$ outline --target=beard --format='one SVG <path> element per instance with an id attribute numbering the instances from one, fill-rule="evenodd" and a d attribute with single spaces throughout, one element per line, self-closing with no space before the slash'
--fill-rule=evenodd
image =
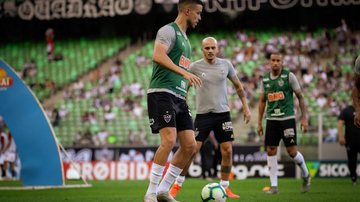
<path id="1" fill-rule="evenodd" d="M 187 24 L 188 29 L 189 27 L 194 28 L 190 20 L 189 19 L 186 21 Z"/>

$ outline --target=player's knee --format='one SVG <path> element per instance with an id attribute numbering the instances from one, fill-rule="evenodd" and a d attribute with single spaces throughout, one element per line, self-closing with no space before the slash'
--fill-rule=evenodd
<path id="1" fill-rule="evenodd" d="M 162 140 L 161 145 L 160 143 L 160 147 L 161 147 L 166 150 L 172 150 L 176 142 L 176 140 L 174 139 L 169 138 L 167 139 Z"/>
<path id="2" fill-rule="evenodd" d="M 292 147 L 287 147 L 287 151 L 290 157 L 294 158 L 297 154 L 297 150 L 295 146 L 290 146 Z"/>
<path id="3" fill-rule="evenodd" d="M 232 154 L 232 148 L 230 147 L 226 147 L 222 149 L 221 153 L 224 158 L 230 158 Z"/>
<path id="4" fill-rule="evenodd" d="M 197 146 L 196 142 L 192 142 L 194 143 L 189 143 L 185 145 L 182 146 L 183 148 L 187 154 L 192 156 L 196 154 L 197 150 Z"/>
<path id="5" fill-rule="evenodd" d="M 267 148 L 267 152 L 268 156 L 272 156 L 276 155 L 277 151 L 277 147 L 272 146 L 268 146 Z"/>

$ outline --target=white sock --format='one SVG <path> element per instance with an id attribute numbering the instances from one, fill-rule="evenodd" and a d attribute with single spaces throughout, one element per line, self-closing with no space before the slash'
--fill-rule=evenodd
<path id="1" fill-rule="evenodd" d="M 277 156 L 275 155 L 273 156 L 267 156 L 267 162 L 269 169 L 269 174 L 270 178 L 271 186 L 278 186 L 278 182 L 277 173 L 278 168 L 277 164 L 278 164 L 277 160 Z"/>
<path id="2" fill-rule="evenodd" d="M 304 159 L 303 155 L 299 152 L 297 152 L 296 156 L 293 158 L 294 160 L 298 165 L 301 169 L 302 173 L 302 177 L 307 177 L 309 175 L 309 171 L 308 170 L 305 162 Z"/>
<path id="3" fill-rule="evenodd" d="M 170 186 L 174 183 L 175 179 L 179 176 L 182 171 L 182 169 L 174 166 L 175 165 L 170 164 L 170 165 L 165 175 L 158 188 L 158 193 L 163 192 L 168 192 L 170 188 Z"/>
<path id="4" fill-rule="evenodd" d="M 149 194 L 157 193 L 157 189 L 160 181 L 161 181 L 162 176 L 165 166 L 162 166 L 155 163 L 152 164 L 152 165 L 150 177 L 150 182 L 147 190 L 146 195 Z"/>
<path id="5" fill-rule="evenodd" d="M 176 179 L 176 183 L 181 187 L 182 187 L 182 185 L 185 180 L 185 176 L 183 176 L 179 175 Z"/>
<path id="6" fill-rule="evenodd" d="M 225 188 L 227 188 L 229 185 L 229 181 L 221 180 L 220 181 L 220 185 Z"/>

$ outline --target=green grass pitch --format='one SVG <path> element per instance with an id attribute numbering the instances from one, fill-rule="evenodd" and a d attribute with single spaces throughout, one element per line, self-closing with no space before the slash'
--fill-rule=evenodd
<path id="1" fill-rule="evenodd" d="M 242 197 L 239 199 L 227 199 L 227 202 L 264 202 L 268 201 L 285 202 L 310 202 L 314 201 L 335 202 L 341 202 L 360 201 L 360 184 L 354 187 L 349 179 L 313 179 L 312 182 L 311 192 L 304 194 L 300 194 L 301 180 L 279 178 L 279 189 L 280 193 L 277 195 L 266 195 L 262 192 L 262 188 L 270 183 L 267 178 L 253 179 L 235 180 L 231 181 L 231 189 Z M 3 202 L 92 202 L 141 202 L 147 187 L 148 181 L 91 181 L 92 187 L 88 188 L 46 189 L 48 190 L 0 190 L 0 201 Z M 187 179 L 180 193 L 178 194 L 177 199 L 182 202 L 201 202 L 200 195 L 202 187 L 210 181 L 195 179 Z M 20 183 L 18 182 L 0 181 L 0 186 L 13 186 Z"/>

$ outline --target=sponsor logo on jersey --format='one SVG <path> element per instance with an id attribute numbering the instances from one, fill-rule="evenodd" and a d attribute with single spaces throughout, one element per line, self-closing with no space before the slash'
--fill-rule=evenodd
<path id="1" fill-rule="evenodd" d="M 271 102 L 282 100 L 285 99 L 285 96 L 283 92 L 281 90 L 280 92 L 268 93 L 267 97 L 270 103 Z"/>
<path id="2" fill-rule="evenodd" d="M 287 138 L 293 138 L 295 136 L 295 132 L 293 128 L 287 128 L 289 129 L 285 129 L 284 132 L 284 137 Z"/>
<path id="3" fill-rule="evenodd" d="M 4 69 L 0 67 L 0 90 L 5 90 L 9 87 L 11 87 L 13 83 L 13 79 L 12 77 L 8 77 L 6 72 L 5 69 Z"/>
<path id="4" fill-rule="evenodd" d="M 185 56 L 182 55 L 180 58 L 179 65 L 180 66 L 186 69 L 189 69 L 191 63 L 190 59 L 185 57 Z"/>
<path id="5" fill-rule="evenodd" d="M 232 123 L 233 122 L 230 121 L 222 123 L 222 129 L 225 131 L 232 131 L 233 129 Z"/>
<path id="6" fill-rule="evenodd" d="M 186 82 L 182 80 L 181 81 L 181 88 L 184 89 L 186 88 Z"/>

